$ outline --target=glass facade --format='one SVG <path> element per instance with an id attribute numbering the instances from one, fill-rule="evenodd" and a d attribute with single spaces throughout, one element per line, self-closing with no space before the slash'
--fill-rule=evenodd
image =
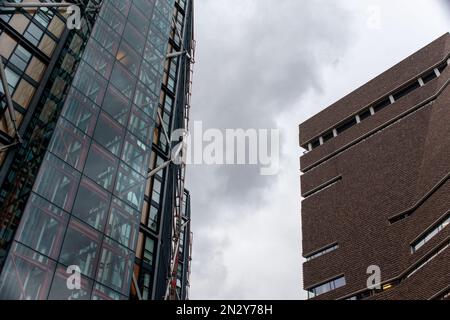
<path id="1" fill-rule="evenodd" d="M 13 221 L 7 231 L 13 240 L 9 246 L 5 236 L 3 267 L 0 279 L 0 299 L 129 299 L 137 293 L 132 283 L 132 274 L 141 268 L 146 272 L 137 273 L 140 290 L 144 299 L 155 298 L 152 281 L 155 276 L 155 263 L 162 229 L 163 199 L 172 197 L 170 190 L 165 193 L 164 188 L 169 172 L 165 169 L 151 179 L 147 179 L 148 171 L 167 160 L 169 143 L 162 139 L 161 130 L 163 124 L 170 133 L 173 128 L 172 117 L 175 112 L 176 78 L 171 91 L 167 89 L 169 76 L 175 77 L 178 59 L 165 59 L 166 53 L 175 50 L 171 44 L 175 25 L 173 19 L 186 5 L 186 1 L 164 0 L 112 0 L 103 2 L 97 16 L 91 21 L 84 18 L 82 31 L 64 32 L 64 18 L 55 10 L 38 10 L 23 28 L 24 37 L 48 55 L 46 63 L 50 63 L 54 50 L 60 50 L 55 60 L 58 64 L 49 75 L 46 93 L 41 95 L 26 136 L 27 142 L 13 161 L 17 168 L 3 184 L 1 191 L 3 214 L 8 213 L 9 217 L 2 217 L 2 221 Z M 6 68 L 11 91 L 23 90 L 22 80 L 36 85 L 45 69 L 27 49 L 12 41 L 2 28 L 0 52 L 7 61 Z M 69 290 L 66 285 L 69 266 L 78 266 L 81 272 L 81 289 Z M 52 39 L 52 33 L 56 30 L 65 35 L 65 45 L 57 48 L 57 39 Z M 11 19 L 18 19 L 19 14 L 2 17 L 5 29 L 10 25 L 17 29 L 18 23 L 12 24 Z M 20 164 L 29 164 L 30 160 L 36 164 L 21 177 Z M 26 102 L 23 93 L 20 100 L 15 102 L 17 108 Z M 158 108 L 163 112 L 163 123 L 157 117 Z M 38 142 L 41 147 L 37 151 L 34 143 Z M 61 25 L 52 20 L 61 19 Z"/>

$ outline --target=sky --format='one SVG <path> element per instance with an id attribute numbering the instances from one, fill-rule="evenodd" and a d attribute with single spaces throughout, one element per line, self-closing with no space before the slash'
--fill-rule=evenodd
<path id="1" fill-rule="evenodd" d="M 195 0 L 196 58 L 191 116 L 191 122 L 202 121 L 204 128 L 231 129 L 279 129 L 281 145 L 280 156 L 280 169 L 277 175 L 261 176 L 258 166 L 231 165 L 224 166 L 192 165 L 188 167 L 187 186 L 191 192 L 192 229 L 194 233 L 191 290 L 191 299 L 285 299 L 290 300 L 305 299 L 307 294 L 302 290 L 301 211 L 299 158 L 303 151 L 298 145 L 298 125 L 384 71 L 450 30 L 450 6 L 447 0 L 368 0 Z"/>

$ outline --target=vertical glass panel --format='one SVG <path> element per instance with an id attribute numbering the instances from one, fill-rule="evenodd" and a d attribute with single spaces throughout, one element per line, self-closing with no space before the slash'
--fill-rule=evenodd
<path id="1" fill-rule="evenodd" d="M 118 196 L 121 200 L 125 201 L 134 208 L 140 211 L 142 206 L 144 192 L 145 186 L 145 178 L 137 173 L 129 167 L 122 163 L 121 162 L 119 169 L 115 190 L 114 194 Z"/>
<path id="2" fill-rule="evenodd" d="M 150 19 L 146 18 L 141 12 L 139 8 L 138 8 L 134 5 L 132 5 L 129 14 L 128 19 L 133 25 L 139 31 L 145 36 L 149 27 Z M 148 11 L 143 11 L 147 14 L 148 14 Z M 145 3 L 149 3 L 146 0 Z M 136 3 L 137 3 L 141 1 L 137 1 Z"/>
<path id="3" fill-rule="evenodd" d="M 116 33 L 99 18 L 95 26 L 92 35 L 92 37 L 96 40 L 109 52 L 115 57 L 120 41 L 120 36 Z"/>
<path id="4" fill-rule="evenodd" d="M 68 282 L 73 284 L 70 278 L 73 274 L 72 270 L 68 270 L 68 268 L 62 265 L 58 265 L 52 284 L 52 285 L 48 299 L 51 300 L 90 300 L 90 297 L 93 284 L 93 281 L 84 276 L 81 276 L 80 283 L 80 289 L 69 289 L 67 285 Z"/>
<path id="5" fill-rule="evenodd" d="M 128 98 L 130 99 L 133 95 L 136 83 L 136 78 L 129 73 L 120 63 L 116 62 L 113 71 L 112 75 L 110 80 L 113 85 Z"/>
<path id="6" fill-rule="evenodd" d="M 158 228 L 159 212 L 158 208 L 151 204 L 149 214 L 148 227 L 152 230 L 156 232 L 157 232 Z"/>
<path id="7" fill-rule="evenodd" d="M 163 66 L 163 59 L 164 57 L 162 53 L 156 50 L 156 49 L 151 43 L 147 43 L 144 50 L 144 59 L 154 68 L 160 73 L 162 72 Z"/>
<path id="8" fill-rule="evenodd" d="M 58 258 L 64 235 L 68 222 L 68 215 L 50 203 L 35 195 L 32 195 L 25 210 L 16 236 L 16 240 L 40 253 L 45 255 L 55 260 Z"/>
<path id="9" fill-rule="evenodd" d="M 1 275 L 0 282 L 0 300 L 45 300 L 48 294 L 56 263 L 50 259 L 31 250 L 15 242 L 11 249 Z"/>
<path id="10" fill-rule="evenodd" d="M 94 135 L 94 139 L 98 142 L 104 147 L 116 156 L 120 155 L 121 148 L 123 140 L 123 136 L 125 131 L 123 127 L 122 127 L 104 112 L 101 112 L 99 117 Z"/>
<path id="11" fill-rule="evenodd" d="M 161 81 L 158 72 L 154 69 L 146 62 L 144 61 L 141 68 L 139 79 L 142 83 L 152 91 L 157 92 Z"/>
<path id="12" fill-rule="evenodd" d="M 90 139 L 80 131 L 68 122 L 62 118 L 58 122 L 58 124 L 50 145 L 50 151 L 80 171 L 82 171 L 87 155 L 90 143 Z"/>
<path id="13" fill-rule="evenodd" d="M 120 35 L 121 35 L 124 29 L 125 24 L 125 20 L 126 20 L 124 16 L 112 6 L 106 5 L 103 11 L 102 12 L 101 16 L 105 22 L 107 24 L 116 32 Z"/>
<path id="14" fill-rule="evenodd" d="M 98 230 L 103 231 L 110 202 L 110 198 L 109 193 L 105 191 L 97 185 L 86 178 L 83 178 L 81 182 L 75 202 L 73 212 L 74 215 Z"/>
<path id="15" fill-rule="evenodd" d="M 129 22 L 126 25 L 124 32 L 123 39 L 124 39 L 140 54 L 142 53 L 145 43 L 145 39 L 139 31 Z"/>
<path id="16" fill-rule="evenodd" d="M 51 154 L 49 152 L 45 158 L 40 170 L 34 187 L 34 191 L 61 208 L 69 212 L 72 208 L 75 194 L 80 178 L 80 173 L 79 173 L 68 165 Z"/>
<path id="17" fill-rule="evenodd" d="M 92 300 L 127 300 L 127 297 L 117 292 L 97 283 L 95 283 L 92 295 Z"/>
<path id="18" fill-rule="evenodd" d="M 70 266 L 74 265 L 79 267 L 82 274 L 92 278 L 94 277 L 98 259 L 101 239 L 101 235 L 95 230 L 84 223 L 73 218 L 72 218 L 70 222 L 61 252 L 59 262 L 66 266 Z"/>
<path id="19" fill-rule="evenodd" d="M 86 95 L 90 99 L 96 103 L 97 105 L 101 105 L 106 89 L 106 85 L 107 83 L 105 79 L 93 69 L 85 63 L 81 63 L 77 72 L 73 85 Z"/>
<path id="20" fill-rule="evenodd" d="M 130 47 L 125 41 L 122 41 L 116 56 L 116 59 L 127 68 L 127 70 L 131 72 L 135 75 L 137 76 L 140 64 L 141 59 L 140 57 L 135 50 Z"/>
<path id="21" fill-rule="evenodd" d="M 148 147 L 146 147 L 144 143 L 137 139 L 131 134 L 127 133 L 125 140 L 122 156 L 122 160 L 129 165 L 135 170 L 142 175 L 146 175 L 148 171 L 149 163 L 150 151 Z"/>
<path id="22" fill-rule="evenodd" d="M 110 85 L 104 100 L 103 103 L 102 109 L 112 116 L 116 121 L 125 126 L 128 119 L 129 112 L 130 108 L 130 104 L 128 100 L 118 91 L 114 87 Z"/>
<path id="23" fill-rule="evenodd" d="M 139 232 L 139 213 L 121 201 L 114 197 L 111 206 L 110 214 L 108 222 L 105 233 L 111 238 L 115 240 L 121 244 L 133 250 L 135 249 L 137 239 Z"/>
<path id="24" fill-rule="evenodd" d="M 108 53 L 108 51 L 102 47 L 101 47 L 99 43 L 92 38 L 86 48 L 85 55 L 84 53 L 83 59 L 99 73 L 104 77 L 108 79 L 110 76 L 112 71 L 112 67 L 114 62 L 114 57 Z"/>
<path id="25" fill-rule="evenodd" d="M 153 266 L 153 258 L 154 252 L 155 242 L 152 238 L 148 237 L 146 239 L 144 252 L 144 256 L 143 261 L 150 266 Z"/>
<path id="26" fill-rule="evenodd" d="M 117 8 L 119 12 L 123 14 L 124 16 L 128 16 L 129 10 L 131 5 L 131 1 L 136 1 L 134 0 L 111 0 L 111 4 L 116 8 Z M 143 0 L 138 0 L 138 1 L 142 1 Z M 147 0 L 144 0 L 145 1 Z"/>
<path id="27" fill-rule="evenodd" d="M 110 191 L 112 191 L 114 179 L 118 164 L 118 160 L 114 157 L 108 152 L 99 146 L 93 143 L 90 150 L 84 173 L 90 178 L 104 188 Z"/>
<path id="28" fill-rule="evenodd" d="M 71 89 L 65 106 L 63 110 L 63 115 L 66 119 L 72 123 L 79 129 L 86 134 L 92 137 L 99 112 L 99 108 L 91 101 L 74 89 Z"/>
<path id="29" fill-rule="evenodd" d="M 134 103 L 141 109 L 149 116 L 153 119 L 156 119 L 156 112 L 158 105 L 158 101 L 159 101 L 158 97 L 149 90 L 140 82 L 138 82 L 135 95 Z"/>
<path id="30" fill-rule="evenodd" d="M 101 283 L 123 294 L 128 295 L 130 290 L 134 257 L 134 253 L 109 238 L 105 238 L 102 246 L 101 257 L 96 280 Z"/>

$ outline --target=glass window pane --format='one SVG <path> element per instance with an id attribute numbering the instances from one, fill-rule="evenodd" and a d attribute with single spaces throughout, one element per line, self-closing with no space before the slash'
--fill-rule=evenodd
<path id="1" fill-rule="evenodd" d="M 42 198 L 35 195 L 32 195 L 25 210 L 15 239 L 38 252 L 56 260 L 58 258 L 64 235 L 68 222 L 68 215 L 53 205 Z"/>
<path id="2" fill-rule="evenodd" d="M 140 82 L 138 82 L 135 95 L 134 103 L 149 116 L 153 119 L 156 119 L 156 115 L 157 115 L 156 111 L 158 107 L 158 101 L 159 101 L 158 97 L 149 90 Z"/>
<path id="3" fill-rule="evenodd" d="M 122 41 L 117 54 L 116 59 L 128 69 L 128 71 L 132 72 L 133 74 L 137 75 L 139 68 L 141 59 L 140 57 L 135 50 L 130 47 L 125 41 Z"/>
<path id="4" fill-rule="evenodd" d="M 90 178 L 104 188 L 110 191 L 112 191 L 114 179 L 118 164 L 118 160 L 108 152 L 99 146 L 93 143 L 90 150 L 84 173 Z"/>
<path id="5" fill-rule="evenodd" d="M 0 300 L 46 300 L 56 264 L 52 260 L 29 249 L 15 242 L 11 249 L 1 275 L 0 282 Z"/>
<path id="6" fill-rule="evenodd" d="M 62 118 L 59 121 L 50 145 L 50 151 L 69 164 L 80 171 L 82 171 L 87 155 L 90 143 L 90 139 L 80 131 L 68 122 Z"/>
<path id="7" fill-rule="evenodd" d="M 97 274 L 96 280 L 101 283 L 123 294 L 128 295 L 130 290 L 133 267 L 134 253 L 112 240 L 111 239 L 105 238 L 102 245 L 101 258 Z"/>
<path id="8" fill-rule="evenodd" d="M 92 35 L 92 37 L 96 40 L 109 52 L 113 55 L 117 55 L 116 54 L 120 41 L 120 36 L 116 33 L 99 18 L 95 26 Z"/>
<path id="9" fill-rule="evenodd" d="M 141 54 L 145 44 L 145 39 L 139 31 L 129 22 L 126 25 L 124 32 L 123 37 L 139 54 Z"/>
<path id="10" fill-rule="evenodd" d="M 34 191 L 42 196 L 49 201 L 63 209 L 69 212 L 72 208 L 74 197 L 80 178 L 80 173 L 68 165 L 51 154 L 48 153 L 45 158 L 40 170 L 34 187 Z"/>
<path id="11" fill-rule="evenodd" d="M 90 300 L 91 291 L 92 289 L 93 281 L 82 275 L 80 280 L 81 289 L 68 289 L 67 282 L 72 280 L 68 278 L 74 274 L 67 271 L 71 271 L 67 267 L 62 265 L 59 265 L 56 270 L 49 296 L 48 300 Z"/>
<path id="12" fill-rule="evenodd" d="M 79 91 L 84 93 L 87 97 L 93 101 L 98 105 L 101 105 L 106 89 L 107 82 L 104 78 L 93 69 L 85 63 L 81 63 L 78 70 L 77 74 L 74 80 L 74 86 L 79 89 Z"/>
<path id="13" fill-rule="evenodd" d="M 86 134 L 92 137 L 99 112 L 99 108 L 91 101 L 75 89 L 72 89 L 68 96 L 66 104 L 63 109 L 63 116 L 69 121 L 75 125 L 79 129 Z"/>
<path id="14" fill-rule="evenodd" d="M 136 244 L 139 232 L 139 213 L 121 201 L 115 198 L 114 197 L 111 206 L 110 214 L 108 222 L 105 233 L 111 238 L 134 251 Z"/>
<path id="15" fill-rule="evenodd" d="M 104 10 L 102 12 L 101 16 L 103 21 L 107 24 L 116 32 L 120 35 L 121 35 L 124 29 L 125 23 L 125 17 L 117 10 L 112 6 L 104 6 Z"/>
<path id="16" fill-rule="evenodd" d="M 129 121 L 128 130 L 145 143 L 146 145 L 151 146 L 152 142 L 155 124 L 153 120 L 140 109 L 133 105 L 133 106 Z"/>
<path id="17" fill-rule="evenodd" d="M 142 204 L 144 196 L 145 182 L 145 178 L 137 173 L 129 167 L 122 163 L 120 165 L 114 194 L 120 199 L 126 202 L 134 208 L 140 211 L 142 207 Z"/>
<path id="18" fill-rule="evenodd" d="M 145 176 L 147 174 L 149 167 L 150 149 L 142 142 L 129 133 L 126 134 L 122 157 L 122 160 L 129 165 L 135 170 L 139 173 Z"/>
<path id="19" fill-rule="evenodd" d="M 114 87 L 110 85 L 104 100 L 103 103 L 102 109 L 112 116 L 116 121 L 125 126 L 127 122 L 130 108 L 130 104 L 128 100 L 118 91 Z"/>
<path id="20" fill-rule="evenodd" d="M 131 98 L 134 92 L 136 82 L 136 78 L 130 73 L 117 61 L 113 70 L 112 75 L 110 80 L 113 85 L 128 98 Z"/>
<path id="21" fill-rule="evenodd" d="M 120 155 L 125 129 L 122 127 L 104 112 L 101 112 L 97 122 L 96 129 L 94 135 L 94 139 L 98 142 L 104 147 L 116 156 Z"/>
<path id="22" fill-rule="evenodd" d="M 110 76 L 112 71 L 112 67 L 114 62 L 114 58 L 107 50 L 100 46 L 98 42 L 93 39 L 92 38 L 86 48 L 84 56 L 84 60 L 99 73 L 104 77 L 108 79 Z"/>
<path id="23" fill-rule="evenodd" d="M 74 265 L 80 267 L 81 273 L 89 277 L 94 277 L 98 259 L 101 240 L 101 235 L 95 230 L 84 223 L 73 218 L 72 218 L 70 222 L 61 252 L 59 262 L 66 266 L 70 266 Z"/>
<path id="24" fill-rule="evenodd" d="M 75 202 L 73 212 L 74 215 L 91 226 L 103 232 L 105 224 L 110 201 L 109 193 L 105 191 L 97 185 L 86 178 L 83 178 L 81 182 Z"/>
<path id="25" fill-rule="evenodd" d="M 126 296 L 122 295 L 119 293 L 104 286 L 97 283 L 95 283 L 92 295 L 92 300 L 128 300 Z"/>

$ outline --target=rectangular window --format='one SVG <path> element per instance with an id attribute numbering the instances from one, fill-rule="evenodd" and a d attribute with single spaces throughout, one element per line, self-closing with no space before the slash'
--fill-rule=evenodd
<path id="1" fill-rule="evenodd" d="M 102 244 L 101 258 L 97 274 L 96 280 L 101 283 L 123 294 L 128 295 L 130 290 L 133 267 L 135 256 L 133 252 L 112 240 L 106 237 Z"/>
<path id="2" fill-rule="evenodd" d="M 24 212 L 15 240 L 21 243 L 52 259 L 57 260 L 62 243 L 64 235 L 68 222 L 68 214 L 65 213 L 60 209 L 38 196 L 33 194 L 30 199 Z"/>
<path id="3" fill-rule="evenodd" d="M 98 184 L 107 190 L 112 191 L 115 176 L 117 169 L 118 164 L 118 160 L 112 155 L 110 153 L 94 143 L 93 143 L 91 147 L 84 171 L 86 175 Z"/>
<path id="4" fill-rule="evenodd" d="M 76 265 L 80 267 L 82 274 L 87 276 L 93 279 L 97 266 L 97 262 L 99 258 L 99 251 L 101 240 L 101 234 L 84 223 L 74 218 L 72 218 L 70 222 L 61 252 L 59 261 L 66 266 Z"/>
<path id="5" fill-rule="evenodd" d="M 82 171 L 89 149 L 90 139 L 75 127 L 63 118 L 62 117 L 59 121 L 50 145 L 50 151 L 78 170 Z"/>
<path id="6" fill-rule="evenodd" d="M 67 283 L 72 280 L 68 278 L 73 275 L 67 272 L 67 266 L 59 265 L 56 270 L 49 296 L 48 300 L 90 300 L 91 292 L 93 281 L 84 276 L 80 276 L 80 289 L 68 289 Z"/>
<path id="7" fill-rule="evenodd" d="M 439 222 L 431 230 L 426 233 L 418 240 L 412 244 L 411 249 L 412 253 L 416 252 L 427 243 L 443 230 L 445 228 L 450 224 L 450 214 L 449 214 Z"/>
<path id="8" fill-rule="evenodd" d="M 306 257 L 307 261 L 310 261 L 322 256 L 329 253 L 334 251 L 338 249 L 340 247 L 336 244 L 331 246 L 330 246 L 316 253 Z"/>
<path id="9" fill-rule="evenodd" d="M 308 298 L 310 299 L 329 292 L 337 289 L 342 287 L 346 285 L 346 281 L 345 277 L 340 277 L 331 281 L 315 287 L 311 289 L 308 290 Z"/>
<path id="10" fill-rule="evenodd" d="M 63 116 L 74 125 L 83 132 L 88 135 L 92 137 L 94 130 L 99 112 L 99 108 L 95 104 L 80 93 L 76 89 L 72 89 L 68 96 L 65 107 L 63 109 Z"/>
<path id="11" fill-rule="evenodd" d="M 149 165 L 149 148 L 142 142 L 127 132 L 125 139 L 122 156 L 122 160 L 129 165 L 136 171 L 142 175 L 146 175 L 148 171 Z"/>
<path id="12" fill-rule="evenodd" d="M 110 194 L 101 188 L 93 182 L 86 178 L 83 178 L 80 185 L 75 202 L 72 214 L 91 226 L 100 231 L 104 230 L 108 210 L 110 203 Z"/>
<path id="13" fill-rule="evenodd" d="M 106 228 L 106 233 L 109 237 L 113 239 L 132 250 L 134 250 L 136 245 L 137 240 L 139 233 L 139 220 L 140 216 L 139 213 L 121 201 L 113 197 L 109 218 Z"/>
<path id="14" fill-rule="evenodd" d="M 105 113 L 101 112 L 99 117 L 97 123 L 96 129 L 94 133 L 94 139 L 114 155 L 119 156 L 121 151 L 125 129 L 117 123 L 110 117 Z"/>
<path id="15" fill-rule="evenodd" d="M 357 124 L 356 118 L 354 117 L 352 117 L 352 118 L 348 120 L 336 128 L 339 135 L 340 134 L 344 132 L 350 128 Z"/>
<path id="16" fill-rule="evenodd" d="M 393 95 L 396 101 L 411 93 L 413 91 L 421 87 L 418 81 L 415 81 L 415 82 L 411 84 L 400 90 Z"/>
<path id="17" fill-rule="evenodd" d="M 142 176 L 137 173 L 132 169 L 125 164 L 121 163 L 119 168 L 117 180 L 114 194 L 118 196 L 122 200 L 126 202 L 134 208 L 140 211 L 141 210 L 144 196 L 146 178 Z"/>
<path id="18" fill-rule="evenodd" d="M 127 124 L 130 107 L 130 103 L 120 92 L 110 85 L 108 89 L 103 102 L 102 109 L 110 115 L 119 123 L 124 126 Z"/>
<path id="19" fill-rule="evenodd" d="M 72 208 L 76 191 L 81 175 L 74 169 L 53 155 L 49 153 L 45 157 L 34 187 L 34 191 L 49 201 L 63 209 L 69 212 Z"/>

